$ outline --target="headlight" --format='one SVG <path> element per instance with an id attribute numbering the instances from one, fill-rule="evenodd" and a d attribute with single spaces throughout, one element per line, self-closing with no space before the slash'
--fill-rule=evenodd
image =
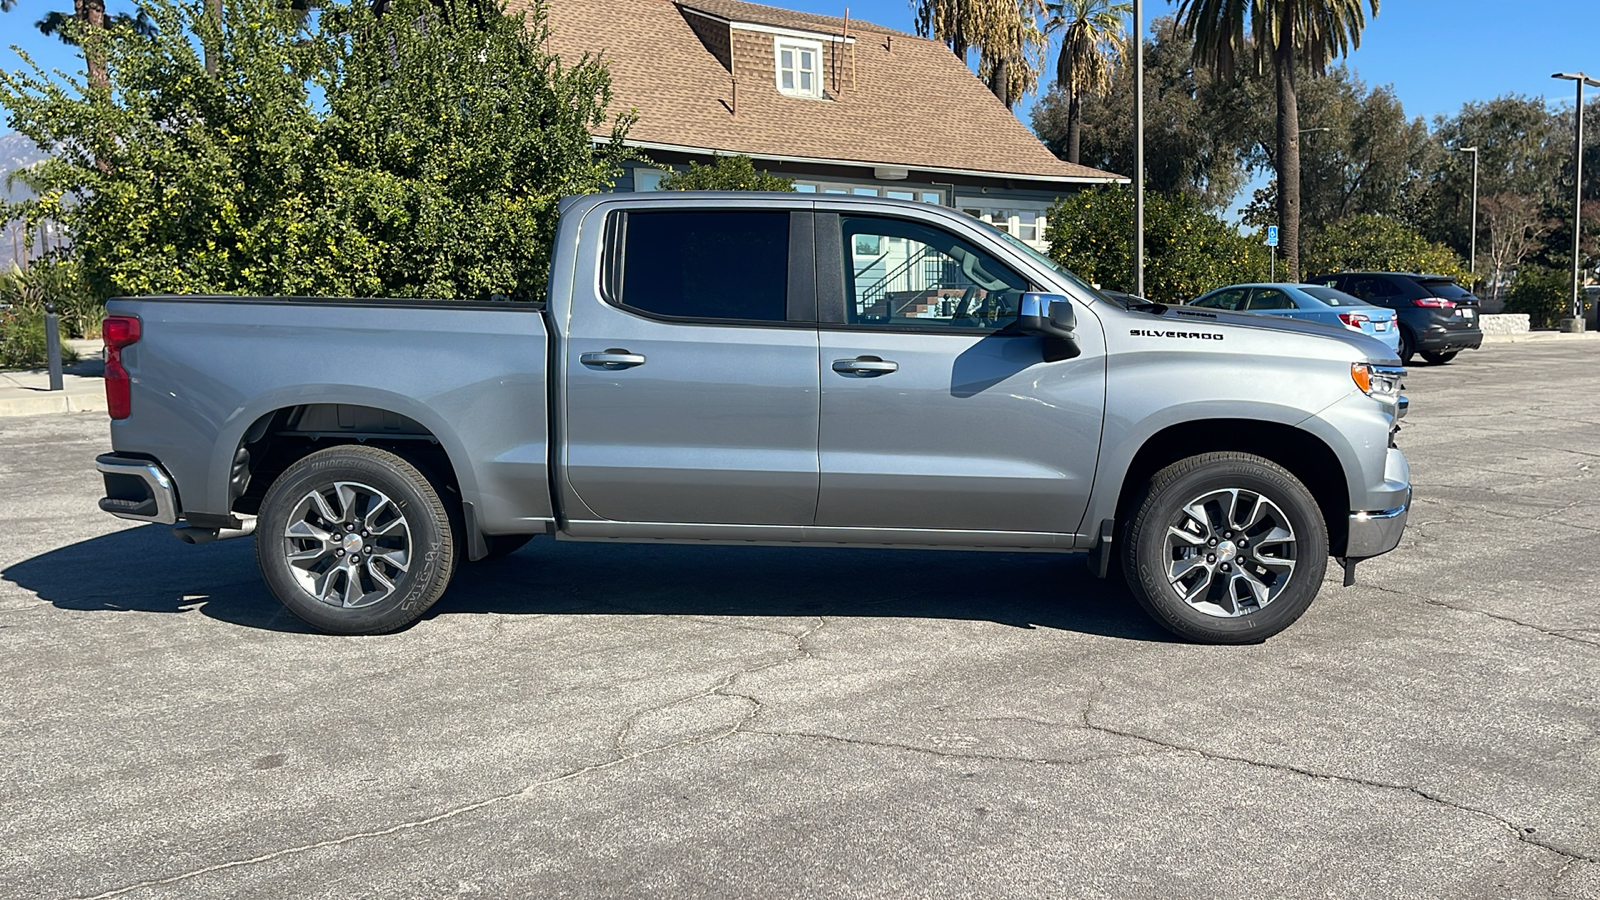
<path id="1" fill-rule="evenodd" d="M 1401 379 L 1405 373 L 1405 368 L 1375 365 L 1368 363 L 1352 363 L 1351 368 L 1351 376 L 1356 386 L 1369 396 L 1387 403 L 1397 403 L 1401 386 Z"/>

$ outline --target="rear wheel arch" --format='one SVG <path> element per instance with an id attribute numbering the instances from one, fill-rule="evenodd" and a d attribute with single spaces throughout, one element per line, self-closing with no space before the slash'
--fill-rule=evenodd
<path id="1" fill-rule="evenodd" d="M 414 466 L 433 482 L 448 506 L 460 507 L 464 488 L 471 488 L 470 472 L 459 465 L 460 453 L 447 446 L 448 433 L 424 424 L 397 411 L 374 406 L 320 402 L 282 406 L 257 416 L 234 444 L 227 461 L 226 488 L 230 513 L 253 515 L 274 481 L 297 461 L 320 450 L 343 445 L 366 445 L 388 450 Z"/>

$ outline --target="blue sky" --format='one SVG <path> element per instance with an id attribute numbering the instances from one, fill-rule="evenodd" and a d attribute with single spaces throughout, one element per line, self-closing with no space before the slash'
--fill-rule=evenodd
<path id="1" fill-rule="evenodd" d="M 1515 92 L 1569 103 L 1573 95 L 1571 83 L 1551 80 L 1552 72 L 1585 70 L 1600 78 L 1600 0 L 1386 0 L 1364 33 L 1361 48 L 1347 61 L 1368 85 L 1392 84 L 1410 116 L 1422 115 L 1431 123 L 1436 115 L 1452 115 L 1466 102 Z M 63 0 L 20 0 L 10 12 L 0 14 L 0 48 L 18 44 L 43 65 L 77 71 L 79 62 L 73 50 L 39 34 L 32 24 L 52 8 L 70 8 Z M 848 5 L 853 17 L 908 31 L 914 28 L 908 0 L 768 0 L 776 5 L 840 17 Z M 1171 12 L 1176 4 L 1164 0 L 1146 0 L 1146 21 Z M 20 65 L 15 53 L 0 49 L 0 65 L 12 70 Z M 111 12 L 130 9 L 131 3 L 109 0 Z M 1017 110 L 1025 123 L 1032 97 Z"/>
<path id="2" fill-rule="evenodd" d="M 1384 0 L 1364 31 L 1361 46 L 1347 62 L 1369 86 L 1392 84 L 1409 115 L 1425 117 L 1430 123 L 1436 115 L 1453 115 L 1466 102 L 1515 93 L 1568 101 L 1573 97 L 1572 83 L 1551 80 L 1553 72 L 1584 70 L 1600 79 L 1600 0 Z M 848 2 L 852 16 L 910 32 L 914 28 L 908 0 L 784 0 L 779 5 L 839 17 Z M 1145 0 L 1145 23 L 1175 10 L 1176 2 Z"/>

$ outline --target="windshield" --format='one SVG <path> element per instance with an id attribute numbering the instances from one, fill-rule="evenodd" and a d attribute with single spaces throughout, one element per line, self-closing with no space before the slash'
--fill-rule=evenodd
<path id="1" fill-rule="evenodd" d="M 1071 272 L 1052 259 L 1021 240 L 986 223 L 981 223 L 1010 246 L 1020 251 L 1033 260 L 1049 268 L 1086 292 L 1092 297 L 1126 308 L 1126 304 L 1118 302 Z"/>

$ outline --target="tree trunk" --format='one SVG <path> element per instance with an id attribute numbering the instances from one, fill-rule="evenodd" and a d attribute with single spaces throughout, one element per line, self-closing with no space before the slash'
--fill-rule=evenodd
<path id="1" fill-rule="evenodd" d="M 207 13 L 211 17 L 213 26 L 216 30 L 217 39 L 220 43 L 220 39 L 223 17 L 222 0 L 206 0 Z M 204 64 L 207 74 L 214 77 L 217 73 L 217 62 L 214 55 L 214 48 L 209 42 L 204 45 Z"/>
<path id="2" fill-rule="evenodd" d="M 109 84 L 103 48 L 95 38 L 99 34 L 103 34 L 105 26 L 105 0 L 75 0 L 74 16 L 83 24 L 97 32 L 96 36 L 86 36 L 83 46 L 86 71 L 91 87 L 104 88 Z"/>
<path id="3" fill-rule="evenodd" d="M 1279 251 L 1284 263 L 1284 280 L 1299 283 L 1300 157 L 1298 115 L 1295 79 L 1296 63 L 1293 40 L 1294 10 L 1285 8 L 1274 56 L 1277 93 L 1277 141 L 1279 149 L 1277 171 L 1279 235 L 1280 241 Z"/>
<path id="4" fill-rule="evenodd" d="M 992 69 L 989 86 L 992 93 L 1010 110 L 1014 104 L 1010 93 L 1009 62 L 1002 58 L 996 61 Z"/>
<path id="5" fill-rule="evenodd" d="M 1079 95 L 1074 94 L 1069 97 L 1067 111 L 1067 136 L 1066 147 L 1067 161 L 1075 164 L 1080 163 L 1081 119 L 1082 110 Z"/>

